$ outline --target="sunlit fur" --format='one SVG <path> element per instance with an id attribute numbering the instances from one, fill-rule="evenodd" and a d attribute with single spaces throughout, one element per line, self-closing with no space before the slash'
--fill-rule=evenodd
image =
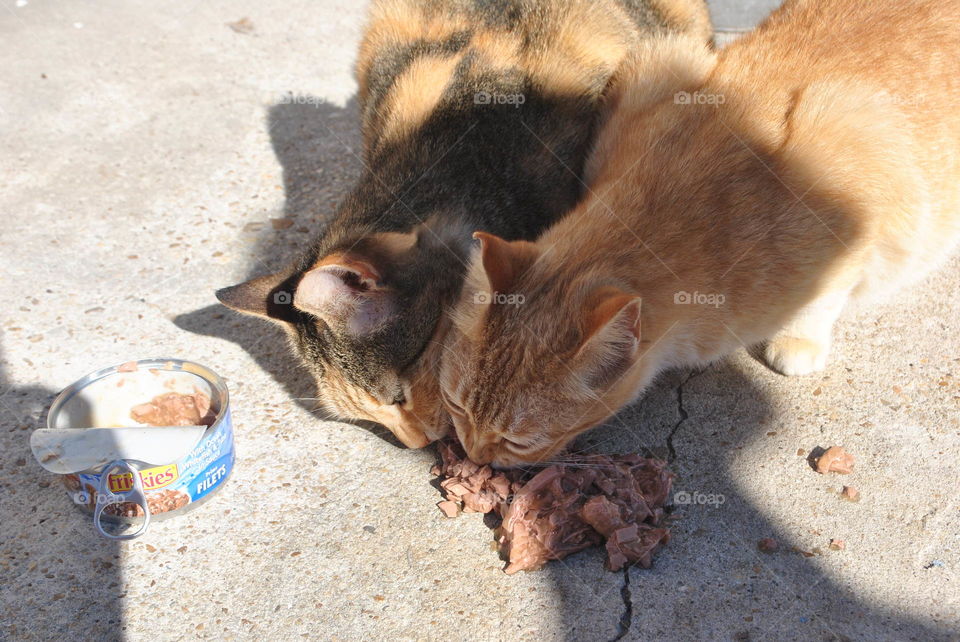
<path id="1" fill-rule="evenodd" d="M 452 316 L 441 377 L 444 398 L 455 409 L 457 431 L 472 459 L 504 465 L 550 459 L 575 436 L 637 398 L 658 372 L 671 367 L 706 364 L 742 346 L 760 346 L 770 366 L 785 374 L 803 374 L 824 367 L 834 322 L 849 301 L 874 301 L 926 275 L 952 252 L 960 235 L 960 8 L 958 0 L 789 1 L 755 32 L 726 49 L 717 59 L 668 39 L 640 54 L 633 69 L 624 71 L 618 108 L 602 133 L 592 165 L 595 181 L 585 201 L 532 245 L 487 241 L 474 257 L 464 296 Z M 524 295 L 522 305 L 474 304 L 470 293 L 497 283 L 502 292 Z M 677 91 L 724 97 L 722 101 L 676 104 Z M 624 308 L 586 341 L 600 308 Z M 683 303 L 682 293 L 723 296 L 722 303 Z"/>

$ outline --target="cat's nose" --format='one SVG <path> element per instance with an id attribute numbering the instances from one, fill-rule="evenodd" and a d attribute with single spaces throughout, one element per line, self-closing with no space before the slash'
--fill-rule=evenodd
<path id="1" fill-rule="evenodd" d="M 442 406 L 439 407 L 434 420 L 431 425 L 424 427 L 424 431 L 427 437 L 432 441 L 436 441 L 443 438 L 452 431 L 453 425 L 450 415 L 445 410 Z"/>
<path id="2" fill-rule="evenodd" d="M 419 425 L 412 425 L 406 422 L 400 422 L 392 426 L 387 426 L 404 445 L 413 449 L 423 448 L 431 442 Z"/>
<path id="3" fill-rule="evenodd" d="M 413 414 L 402 410 L 399 406 L 392 405 L 381 408 L 376 419 L 385 426 L 408 448 L 422 448 L 431 442 L 425 433 L 423 423 Z"/>
<path id="4" fill-rule="evenodd" d="M 483 465 L 492 463 L 494 461 L 496 454 L 496 445 L 492 443 L 480 444 L 475 443 L 473 448 L 468 449 L 468 452 L 470 459 L 479 464 Z"/>
<path id="5" fill-rule="evenodd" d="M 479 450 L 475 431 L 471 428 L 466 430 L 462 419 L 454 419 L 454 424 L 459 438 L 466 454 L 469 459 L 477 463 L 482 463 L 479 458 L 481 455 L 480 448 Z"/>
<path id="6" fill-rule="evenodd" d="M 449 419 L 445 416 L 435 416 L 434 418 L 426 420 L 418 416 L 405 417 L 404 424 L 407 430 L 421 434 L 428 444 L 446 437 L 450 429 Z"/>
<path id="7" fill-rule="evenodd" d="M 478 464 L 482 465 L 491 464 L 493 460 L 493 457 L 487 454 L 485 450 L 478 453 L 476 452 L 469 455 L 469 459 L 473 461 Z"/>

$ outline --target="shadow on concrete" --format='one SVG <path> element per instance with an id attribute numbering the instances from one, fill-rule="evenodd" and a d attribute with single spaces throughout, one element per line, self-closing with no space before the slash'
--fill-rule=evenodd
<path id="1" fill-rule="evenodd" d="M 316 391 L 312 376 L 301 365 L 287 345 L 286 333 L 278 326 L 263 320 L 235 313 L 216 302 L 209 306 L 175 316 L 174 323 L 177 327 L 190 333 L 227 340 L 244 348 L 262 370 L 270 374 L 300 406 L 316 414 L 321 418 L 326 418 L 322 410 L 318 410 L 315 401 Z"/>
<path id="2" fill-rule="evenodd" d="M 352 187 L 352 180 L 359 175 L 361 168 L 361 150 L 356 99 L 352 97 L 343 108 L 310 95 L 297 95 L 271 107 L 268 112 L 267 125 L 274 151 L 281 166 L 285 198 L 283 213 L 276 216 L 290 220 L 289 228 L 261 230 L 251 251 L 253 259 L 243 280 L 270 273 L 286 266 L 320 234 L 332 215 L 336 206 Z M 315 385 L 312 377 L 287 345 L 284 330 L 267 321 L 235 313 L 218 303 L 178 316 L 173 320 L 176 326 L 188 332 L 228 340 L 243 348 L 265 372 L 269 373 L 300 406 L 322 419 L 335 419 L 317 406 Z M 352 421 L 358 426 L 397 446 L 402 445 L 389 430 L 373 422 Z"/>
<path id="3" fill-rule="evenodd" d="M 10 380 L 0 359 L 0 467 L 3 479 L 0 495 L 0 561 L 0 639 L 81 639 L 92 632 L 110 631 L 103 639 L 123 639 L 123 575 L 120 565 L 119 544 L 96 533 L 91 518 L 74 507 L 61 482 L 61 478 L 42 469 L 34 459 L 29 446 L 30 431 L 45 426 L 47 410 L 58 392 L 43 387 L 18 385 Z"/>
<path id="4" fill-rule="evenodd" d="M 632 568 L 614 581 L 594 581 L 603 555 L 591 550 L 547 567 L 563 600 L 557 611 L 569 633 L 567 640 L 600 639 L 834 640 L 884 639 L 893 640 L 951 640 L 950 635 L 930 622 L 886 610 L 863 600 L 858 594 L 824 574 L 814 559 L 790 548 L 794 534 L 771 522 L 753 498 L 744 498 L 742 471 L 730 471 L 737 451 L 752 448 L 777 422 L 767 397 L 737 364 L 724 362 L 698 372 L 669 372 L 642 399 L 578 443 L 584 450 L 609 453 L 646 451 L 672 460 L 671 467 L 676 474 L 673 491 L 723 496 L 723 505 L 674 505 L 673 540 L 657 554 L 652 569 Z M 604 610 L 614 635 L 602 635 L 595 629 L 598 618 L 582 616 L 586 610 Z M 772 554 L 759 552 L 756 542 L 769 536 L 779 541 L 780 549 Z M 783 475 L 808 474 L 805 458 L 797 456 L 798 464 Z M 831 555 L 824 544 L 822 554 Z M 773 495 L 769 502 L 782 501 Z"/>

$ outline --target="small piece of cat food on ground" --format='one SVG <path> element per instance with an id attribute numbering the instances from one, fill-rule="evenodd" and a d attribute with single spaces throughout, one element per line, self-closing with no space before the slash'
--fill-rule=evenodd
<path id="1" fill-rule="evenodd" d="M 461 445 L 451 440 L 438 443 L 442 463 L 430 469 L 432 473 L 445 477 L 440 484 L 446 499 L 437 505 L 446 516 L 453 517 L 462 506 L 463 512 L 495 513 L 503 519 L 496 532 L 499 551 L 508 559 L 505 573 L 539 569 L 549 560 L 560 559 L 586 548 L 606 544 L 608 570 L 616 571 L 633 562 L 649 568 L 655 549 L 669 541 L 669 530 L 662 526 L 664 515 L 663 506 L 669 496 L 673 474 L 666 470 L 666 462 L 633 455 L 584 455 L 565 464 L 546 467 L 535 474 L 519 470 L 494 471 L 489 465 L 481 466 L 467 459 Z"/>
<path id="2" fill-rule="evenodd" d="M 160 395 L 148 402 L 133 407 L 130 412 L 131 418 L 135 421 L 152 426 L 177 426 L 212 425 L 216 415 L 211 412 L 211 404 L 209 396 L 199 390 L 195 390 L 195 394 L 191 395 L 173 392 Z"/>
<path id="3" fill-rule="evenodd" d="M 848 486 L 843 486 L 841 493 L 842 498 L 852 502 L 858 502 L 860 499 L 860 494 L 859 490 L 854 487 Z"/>
<path id="4" fill-rule="evenodd" d="M 246 35 L 251 34 L 254 30 L 254 23 L 247 17 L 243 17 L 236 21 L 225 23 L 234 32 Z"/>
<path id="5" fill-rule="evenodd" d="M 444 500 L 437 504 L 438 508 L 443 512 L 446 517 L 456 517 L 459 513 L 459 508 L 456 502 L 448 500 Z"/>
<path id="6" fill-rule="evenodd" d="M 129 361 L 117 367 L 117 371 L 126 373 L 133 372 L 137 371 L 138 365 L 136 361 Z"/>
<path id="7" fill-rule="evenodd" d="M 778 541 L 773 538 L 763 538 L 758 541 L 757 546 L 758 550 L 762 552 L 769 553 L 775 552 L 779 547 Z"/>
<path id="8" fill-rule="evenodd" d="M 845 541 L 840 539 L 830 539 L 829 544 L 829 549 L 834 550 L 840 551 L 845 550 Z"/>
<path id="9" fill-rule="evenodd" d="M 820 549 L 816 548 L 812 551 L 806 551 L 796 546 L 791 547 L 791 549 L 794 552 L 798 553 L 807 558 L 815 557 L 813 556 L 820 554 Z"/>
<path id="10" fill-rule="evenodd" d="M 855 460 L 852 454 L 848 453 L 845 449 L 839 446 L 831 446 L 821 455 L 817 461 L 816 469 L 818 473 L 823 474 L 830 472 L 835 472 L 841 474 L 850 474 L 853 470 Z"/>

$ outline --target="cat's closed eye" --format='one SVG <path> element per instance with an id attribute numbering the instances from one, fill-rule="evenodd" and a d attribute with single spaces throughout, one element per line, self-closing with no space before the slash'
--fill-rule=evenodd
<path id="1" fill-rule="evenodd" d="M 441 386 L 440 395 L 442 401 L 449 412 L 458 416 L 465 417 L 466 415 L 462 404 L 455 400 L 454 396 L 445 390 L 443 386 Z"/>
<path id="2" fill-rule="evenodd" d="M 504 445 L 517 452 L 525 452 L 530 450 L 536 445 L 533 443 L 524 443 L 513 438 L 503 436 L 501 439 Z"/>

